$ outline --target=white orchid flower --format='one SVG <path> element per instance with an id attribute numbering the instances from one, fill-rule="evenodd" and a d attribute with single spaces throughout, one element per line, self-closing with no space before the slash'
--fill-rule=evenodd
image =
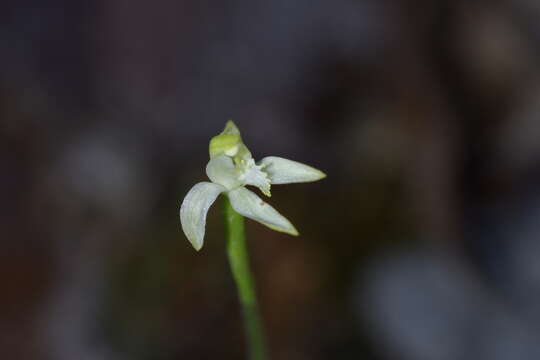
<path id="1" fill-rule="evenodd" d="M 282 215 L 245 186 L 250 185 L 257 187 L 267 196 L 271 196 L 270 192 L 271 184 L 279 184 L 309 182 L 320 180 L 326 176 L 323 172 L 301 163 L 278 157 L 266 157 L 256 163 L 249 151 L 242 141 L 239 130 L 232 121 L 228 121 L 223 132 L 211 139 L 209 148 L 210 160 L 206 167 L 206 173 L 211 182 L 199 182 L 188 193 L 184 199 L 180 209 L 180 218 L 183 230 L 187 238 L 196 250 L 200 250 L 203 245 L 207 212 L 218 196 L 223 193 L 228 197 L 234 210 L 244 216 L 252 219 L 274 230 L 294 235 L 298 235 L 297 229 Z"/>

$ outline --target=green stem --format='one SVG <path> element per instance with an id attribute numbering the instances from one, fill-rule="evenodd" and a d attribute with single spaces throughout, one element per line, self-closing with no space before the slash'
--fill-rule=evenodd
<path id="1" fill-rule="evenodd" d="M 228 198 L 224 196 L 224 210 L 227 238 L 227 251 L 233 277 L 236 283 L 239 299 L 242 307 L 245 331 L 247 339 L 249 355 L 249 360 L 267 360 L 264 332 L 258 308 L 253 278 L 249 265 L 248 252 L 246 245 L 244 225 L 244 218 L 233 209 Z"/>

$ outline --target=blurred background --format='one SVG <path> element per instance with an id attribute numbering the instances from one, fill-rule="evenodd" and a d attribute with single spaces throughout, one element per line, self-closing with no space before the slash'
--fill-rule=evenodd
<path id="1" fill-rule="evenodd" d="M 274 187 L 270 203 L 291 220 L 302 234 L 293 238 L 247 221 L 248 239 L 272 355 L 275 360 L 334 359 L 405 360 L 503 360 L 540 359 L 540 5 L 536 0 L 423 0 L 314 0 L 132 1 L 4 0 L 0 6 L 0 358 L 21 360 L 244 359 L 244 347 L 240 312 L 226 258 L 220 205 L 216 203 L 209 213 L 205 247 L 195 253 L 181 231 L 178 214 L 181 200 L 194 183 L 205 180 L 208 139 L 221 131 L 227 119 L 234 119 L 256 159 L 272 154 L 304 162 L 325 171 L 329 178 L 316 183 Z"/>

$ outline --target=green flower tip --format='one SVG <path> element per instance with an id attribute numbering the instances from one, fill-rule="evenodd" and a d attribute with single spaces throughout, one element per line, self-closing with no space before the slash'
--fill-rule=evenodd
<path id="1" fill-rule="evenodd" d="M 240 135 L 240 132 L 238 128 L 235 123 L 231 120 L 226 121 L 226 125 L 222 133 L 225 134 L 236 134 Z"/>
<path id="2" fill-rule="evenodd" d="M 229 120 L 226 124 L 225 128 L 219 135 L 215 136 L 210 140 L 209 149 L 210 159 L 220 155 L 224 155 L 232 157 L 236 155 L 239 149 L 242 142 L 241 136 L 239 130 L 233 121 Z"/>

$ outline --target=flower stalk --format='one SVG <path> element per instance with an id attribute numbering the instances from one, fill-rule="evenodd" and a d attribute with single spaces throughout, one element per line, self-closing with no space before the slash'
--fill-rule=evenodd
<path id="1" fill-rule="evenodd" d="M 273 230 L 297 236 L 298 232 L 292 223 L 275 209 L 246 187 L 251 186 L 257 188 L 267 197 L 271 197 L 271 185 L 312 182 L 322 179 L 326 176 L 322 171 L 296 161 L 274 156 L 268 156 L 256 162 L 249 150 L 242 140 L 239 129 L 232 121 L 228 121 L 223 131 L 210 140 L 209 149 L 210 159 L 206 166 L 206 173 L 210 181 L 199 182 L 190 189 L 180 207 L 180 220 L 184 234 L 197 252 L 203 248 L 207 213 L 220 194 L 224 194 L 224 210 L 227 239 L 227 252 L 233 276 L 236 283 L 239 298 L 242 308 L 250 360 L 267 360 L 264 332 L 258 309 L 253 278 L 249 265 L 244 228 L 244 217 L 252 219 Z"/>
<path id="2" fill-rule="evenodd" d="M 267 360 L 267 354 L 265 337 L 262 322 L 260 317 L 253 278 L 250 268 L 244 228 L 244 217 L 234 210 L 228 198 L 224 196 L 224 209 L 225 223 L 227 238 L 227 252 L 232 274 L 236 284 L 239 300 L 242 307 L 244 326 L 247 342 L 247 347 L 250 360 Z"/>

